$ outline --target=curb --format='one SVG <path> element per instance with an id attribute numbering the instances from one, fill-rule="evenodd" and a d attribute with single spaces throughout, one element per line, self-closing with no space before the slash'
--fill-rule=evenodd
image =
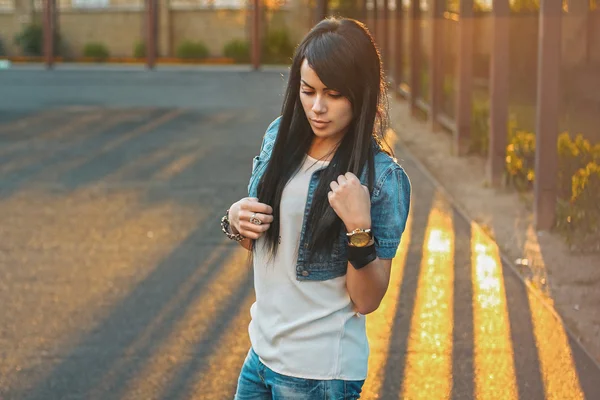
<path id="1" fill-rule="evenodd" d="M 565 324 L 563 319 L 558 313 L 554 307 L 544 295 L 529 282 L 525 279 L 516 266 L 498 246 L 498 252 L 503 263 L 507 265 L 512 272 L 516 275 L 517 279 L 523 283 L 529 292 L 531 292 L 552 315 L 558 320 L 572 340 L 574 340 L 597 368 L 600 370 L 600 362 L 595 359 L 573 331 Z M 478 227 L 484 235 L 495 243 L 497 242 L 490 236 L 486 232 L 479 223 L 472 219 L 464 208 L 460 204 L 430 172 L 428 168 L 423 164 L 419 158 L 412 154 L 404 140 L 396 132 L 397 140 L 396 148 L 400 143 L 402 146 L 402 151 L 417 167 L 434 185 L 448 200 L 462 218 Z"/>
<path id="2" fill-rule="evenodd" d="M 0 70 L 18 70 L 29 71 L 33 70 L 38 71 L 46 70 L 69 71 L 75 70 L 80 71 L 155 71 L 159 72 L 170 71 L 235 72 L 247 72 L 258 73 L 265 72 L 269 73 L 274 72 L 284 74 L 289 72 L 290 65 L 278 64 L 262 64 L 257 71 L 249 64 L 240 64 L 180 63 L 158 63 L 151 69 L 147 68 L 146 64 L 142 63 L 120 63 L 98 62 L 57 62 L 49 69 L 43 61 L 16 62 L 14 63 L 7 59 L 0 58 Z"/>
<path id="3" fill-rule="evenodd" d="M 101 60 L 97 58 L 89 57 L 66 58 L 58 56 L 53 58 L 53 62 L 57 64 L 68 63 L 118 64 L 146 65 L 146 58 L 124 57 L 110 57 Z M 226 65 L 235 64 L 234 59 L 225 57 L 219 57 L 200 59 L 185 59 L 173 57 L 158 57 L 154 59 L 156 64 L 171 65 L 173 64 L 178 65 Z M 44 63 L 46 59 L 42 56 L 9 56 L 7 57 L 0 57 L 0 60 L 6 60 L 15 64 L 30 63 Z"/>

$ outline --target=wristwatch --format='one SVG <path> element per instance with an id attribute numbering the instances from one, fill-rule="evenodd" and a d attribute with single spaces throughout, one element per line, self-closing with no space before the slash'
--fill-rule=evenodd
<path id="1" fill-rule="evenodd" d="M 358 228 L 348 233 L 346 233 L 348 240 L 349 246 L 356 247 L 365 247 L 372 244 L 373 238 L 371 231 L 371 229 L 362 229 Z"/>

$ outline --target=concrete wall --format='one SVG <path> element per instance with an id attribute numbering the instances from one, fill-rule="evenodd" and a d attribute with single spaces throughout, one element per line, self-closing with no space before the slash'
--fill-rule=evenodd
<path id="1" fill-rule="evenodd" d="M 158 8 L 159 16 L 158 20 L 159 32 L 158 42 L 159 54 L 163 56 L 173 56 L 179 44 L 185 40 L 204 41 L 213 56 L 221 56 L 224 45 L 232 39 L 250 39 L 251 14 L 247 10 L 225 9 L 205 9 L 197 8 L 175 9 L 170 8 L 167 1 L 161 1 Z M 108 48 L 112 56 L 132 56 L 135 44 L 144 39 L 145 25 L 144 11 L 138 8 L 122 9 L 113 8 L 103 9 L 79 9 L 78 8 L 60 8 L 58 22 L 67 56 L 79 56 L 86 43 L 96 41 L 104 43 Z M 307 6 L 307 0 L 300 0 L 291 4 L 287 9 L 277 10 L 263 10 L 263 30 L 284 28 L 288 31 L 293 42 L 297 44 L 311 27 L 310 10 Z M 40 17 L 40 13 L 34 16 L 28 0 L 16 0 L 16 7 L 14 11 L 0 11 L 0 37 L 9 55 L 19 55 L 19 49 L 13 45 L 13 38 L 29 21 Z"/>
<path id="2" fill-rule="evenodd" d="M 209 48 L 211 55 L 217 56 L 222 54 L 223 45 L 233 39 L 247 39 L 246 26 L 247 12 L 243 10 L 182 10 L 180 11 L 171 11 L 171 47 L 174 52 L 179 44 L 187 40 L 196 41 L 202 40 Z"/>
<path id="3" fill-rule="evenodd" d="M 13 43 L 15 33 L 19 31 L 19 24 L 18 20 L 13 13 L 0 13 L 0 39 L 5 50 L 9 54 L 15 54 L 17 51 L 17 49 Z"/>
<path id="4" fill-rule="evenodd" d="M 101 42 L 108 47 L 111 56 L 132 56 L 134 47 L 137 42 L 142 40 L 143 14 L 139 11 L 96 11 L 90 12 L 64 11 L 60 13 L 59 24 L 61 36 L 68 56 L 77 56 L 81 54 L 86 43 L 93 42 Z"/>

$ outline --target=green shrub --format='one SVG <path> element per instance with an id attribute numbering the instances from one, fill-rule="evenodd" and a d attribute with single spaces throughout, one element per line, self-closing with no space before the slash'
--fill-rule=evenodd
<path id="1" fill-rule="evenodd" d="M 267 63 L 283 63 L 287 64 L 290 63 L 294 52 L 294 46 L 292 43 L 288 33 L 284 28 L 279 30 L 275 30 L 268 32 L 264 39 L 262 44 L 264 61 Z"/>
<path id="2" fill-rule="evenodd" d="M 224 47 L 223 53 L 225 57 L 229 57 L 234 59 L 236 63 L 246 63 L 250 62 L 250 46 L 249 42 L 244 40 L 238 39 L 234 39 L 226 44 Z"/>
<path id="3" fill-rule="evenodd" d="M 176 53 L 177 57 L 184 59 L 198 59 L 207 58 L 210 54 L 207 46 L 201 41 L 196 42 L 190 41 L 183 41 L 177 48 Z"/>
<path id="4" fill-rule="evenodd" d="M 487 156 L 489 148 L 489 120 L 490 116 L 489 111 L 489 102 L 474 102 L 471 117 L 471 130 L 469 140 L 469 145 L 468 152 L 485 156 Z"/>
<path id="5" fill-rule="evenodd" d="M 107 47 L 103 43 L 97 42 L 91 42 L 84 45 L 83 53 L 84 57 L 94 58 L 98 61 L 102 61 L 106 60 L 109 56 L 109 51 Z"/>
<path id="6" fill-rule="evenodd" d="M 473 103 L 471 117 L 471 130 L 469 140 L 469 145 L 468 152 L 472 154 L 477 154 L 486 157 L 489 151 L 490 119 L 490 115 L 489 102 L 485 101 L 475 101 Z M 509 140 L 515 135 L 517 123 L 515 117 L 511 115 L 508 122 L 508 128 L 507 132 Z"/>
<path id="7" fill-rule="evenodd" d="M 25 26 L 22 31 L 15 35 L 14 42 L 20 48 L 23 55 L 30 56 L 42 56 L 44 51 L 43 36 L 43 27 L 38 24 L 34 23 Z M 60 54 L 61 41 L 58 32 L 54 32 L 54 55 L 56 56 Z"/>
<path id="8" fill-rule="evenodd" d="M 442 98 L 442 110 L 450 115 L 450 116 L 455 117 L 455 82 L 454 77 L 450 74 L 446 74 L 443 79 L 442 88 L 443 93 Z"/>
<path id="9" fill-rule="evenodd" d="M 429 89 L 430 87 L 430 83 L 429 70 L 427 69 L 421 68 L 420 73 L 420 87 L 421 95 L 420 95 L 425 102 L 429 102 L 430 100 L 430 93 Z"/>
<path id="10" fill-rule="evenodd" d="M 134 47 L 134 49 L 133 53 L 135 58 L 145 58 L 146 56 L 146 46 L 144 42 L 137 42 Z"/>

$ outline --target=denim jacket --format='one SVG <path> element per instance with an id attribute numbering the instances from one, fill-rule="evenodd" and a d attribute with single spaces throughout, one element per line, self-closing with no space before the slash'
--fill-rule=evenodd
<path id="1" fill-rule="evenodd" d="M 378 148 L 375 157 L 375 176 L 373 192 L 371 196 L 371 228 L 375 241 L 376 252 L 379 258 L 384 259 L 394 258 L 409 214 L 411 187 L 410 182 L 404 170 L 394 159 Z M 296 274 L 297 280 L 304 280 L 321 281 L 343 276 L 346 272 L 348 263 L 346 230 L 343 225 L 331 253 L 316 255 L 311 263 L 308 262 L 308 241 L 306 235 L 306 222 L 312 202 L 314 193 L 317 187 L 321 170 L 316 170 L 311 177 L 304 214 L 304 220 L 302 228 L 296 267 Z M 257 197 L 258 184 L 266 168 L 272 152 L 279 127 L 281 116 L 269 125 L 263 139 L 259 155 L 253 158 L 252 172 L 248 187 L 248 197 Z M 367 185 L 367 175 L 366 170 L 359 179 L 363 185 Z"/>

